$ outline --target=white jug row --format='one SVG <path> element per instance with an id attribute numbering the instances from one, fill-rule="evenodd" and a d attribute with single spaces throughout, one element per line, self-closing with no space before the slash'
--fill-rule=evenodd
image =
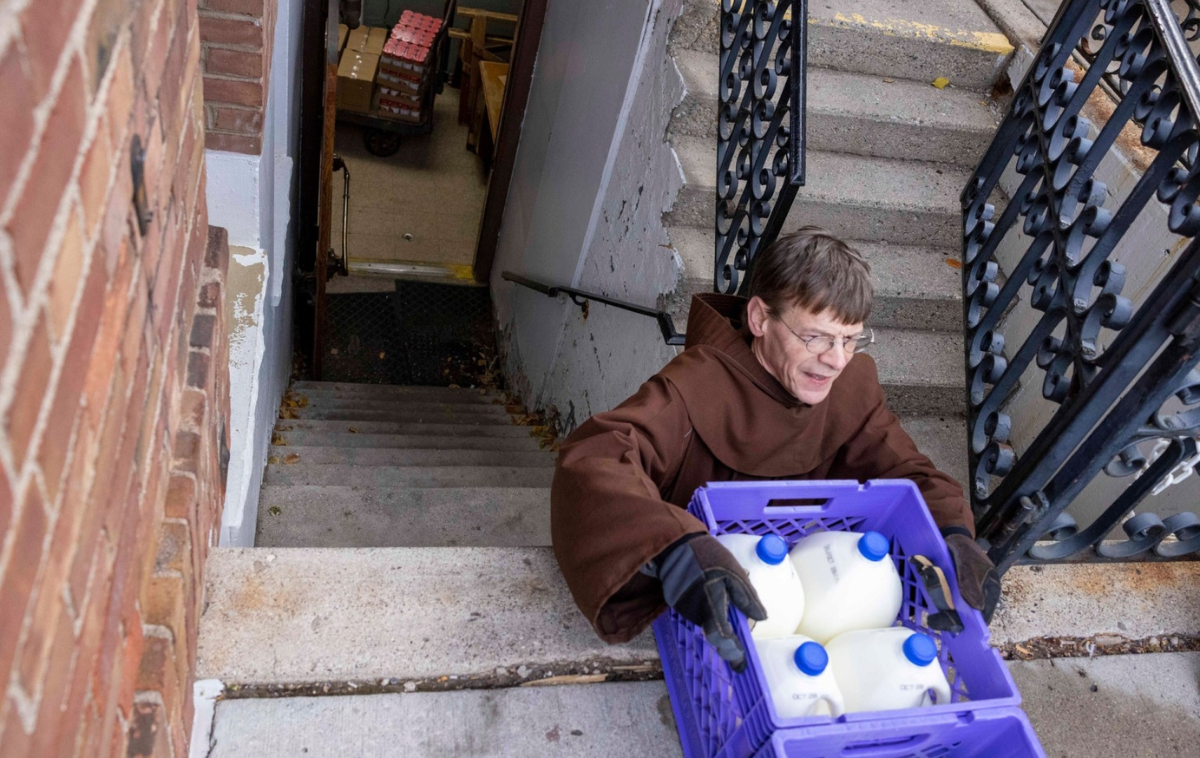
<path id="1" fill-rule="evenodd" d="M 939 664 L 936 644 L 930 637 L 895 625 L 902 601 L 902 586 L 885 536 L 877 532 L 818 532 L 802 539 L 789 551 L 786 542 L 775 535 L 722 535 L 718 538 L 746 570 L 767 612 L 767 619 L 754 625 L 751 634 L 779 717 L 839 716 L 846 712 L 903 709 L 950 702 L 950 687 Z"/>

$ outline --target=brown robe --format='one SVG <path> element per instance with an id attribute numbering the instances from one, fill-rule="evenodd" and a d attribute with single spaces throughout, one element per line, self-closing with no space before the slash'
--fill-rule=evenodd
<path id="1" fill-rule="evenodd" d="M 962 526 L 974 534 L 973 520 L 961 486 L 922 455 L 886 405 L 873 360 L 866 353 L 853 356 L 822 402 L 812 407 L 797 400 L 761 365 L 750 349 L 751 333 L 741 325 L 745 300 L 737 297 L 711 294 L 694 297 L 688 322 L 686 349 L 617 408 L 591 417 L 568 437 L 560 450 L 552 490 L 552 535 L 555 554 L 574 599 L 604 641 L 626 642 L 641 632 L 665 607 L 659 583 L 638 570 L 666 547 L 687 533 L 706 531 L 703 524 L 684 510 L 696 489 L 711 481 L 770 479 L 845 479 L 910 478 L 917 484 L 939 526 Z"/>

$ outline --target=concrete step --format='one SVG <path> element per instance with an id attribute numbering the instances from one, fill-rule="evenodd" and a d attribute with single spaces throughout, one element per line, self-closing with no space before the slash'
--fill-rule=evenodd
<path id="1" fill-rule="evenodd" d="M 902 245 L 926 245 L 954 247 L 960 243 L 961 213 L 958 197 L 970 174 L 965 168 L 943 164 L 875 158 L 810 150 L 807 155 L 807 184 L 799 189 L 783 229 L 789 232 L 807 224 L 820 226 L 843 238 L 867 241 L 885 241 Z M 678 137 L 671 141 L 684 171 L 685 183 L 666 219 L 669 227 L 709 228 L 715 220 L 716 186 L 716 146 L 713 141 L 694 137 Z"/>
<path id="2" fill-rule="evenodd" d="M 473 466 L 428 466 L 418 465 L 403 467 L 366 465 L 313 464 L 301 465 L 276 464 L 266 466 L 264 481 L 267 485 L 342 485 L 363 488 L 376 488 L 505 487 L 549 487 L 553 476 L 553 469 L 549 467 Z"/>
<path id="3" fill-rule="evenodd" d="M 303 485 L 265 485 L 261 491 L 255 544 L 260 547 L 360 548 L 365 547 L 506 547 L 550 545 L 549 479 L 544 487 L 448 487 L 433 489 L 392 489 L 364 487 Z"/>
<path id="4" fill-rule="evenodd" d="M 338 464 L 356 466 L 400 466 L 465 467 L 492 466 L 541 468 L 554 466 L 556 456 L 551 452 L 532 450 L 497 450 L 491 447 L 484 449 L 435 449 L 343 447 L 333 444 L 329 446 L 272 446 L 268 463 L 305 466 L 315 464 Z"/>
<path id="5" fill-rule="evenodd" d="M 379 410 L 361 409 L 329 409 L 308 407 L 287 409 L 291 412 L 282 420 L 373 421 L 419 424 L 458 424 L 511 426 L 512 418 L 501 409 L 490 406 L 462 406 L 444 405 L 409 408 L 401 405 L 388 409 Z"/>
<path id="6" fill-rule="evenodd" d="M 222 700 L 216 707 L 211 758 L 257 756 L 261 758 L 354 756 L 374 758 L 397 755 L 397 746 L 403 746 L 403 755 L 418 758 L 482 756 L 608 758 L 672 757 L 682 755 L 665 684 L 661 681 L 396 694 Z"/>
<path id="7" fill-rule="evenodd" d="M 397 691 L 506 686 L 586 673 L 598 679 L 653 675 L 658 656 L 649 633 L 626 645 L 602 644 L 573 605 L 549 547 L 510 548 L 299 549 L 293 548 L 213 549 L 205 568 L 205 603 L 200 620 L 196 679 L 214 678 L 248 693 L 350 692 L 362 687 Z M 991 628 L 991 643 L 1013 658 L 1050 649 L 1057 656 L 1108 652 L 1114 640 L 1166 645 L 1174 635 L 1196 639 L 1195 619 L 1200 616 L 1200 563 L 1016 566 L 1004 576 L 1004 597 Z M 1026 708 L 1038 723 L 1028 691 Z"/>
<path id="8" fill-rule="evenodd" d="M 429 403 L 463 405 L 503 405 L 506 399 L 502 394 L 488 391 L 460 389 L 452 389 L 448 392 L 430 393 L 404 390 L 443 390 L 448 388 L 432 388 L 379 385 L 379 391 L 364 390 L 291 390 L 294 395 L 305 398 L 312 404 L 325 400 L 377 400 L 389 402 Z"/>
<path id="9" fill-rule="evenodd" d="M 457 417 L 476 417 L 490 421 L 498 419 L 511 424 L 511 416 L 503 405 L 495 404 L 422 402 L 362 397 L 347 399 L 318 398 L 304 400 L 301 406 L 288 404 L 286 398 L 280 409 L 280 417 L 287 419 L 289 415 L 315 412 L 330 413 L 344 411 L 357 412 L 368 411 L 380 413 L 391 412 L 435 418 L 442 415 Z"/>
<path id="10" fill-rule="evenodd" d="M 382 396 L 420 399 L 429 402 L 466 402 L 490 404 L 497 399 L 503 400 L 503 393 L 493 390 L 474 388 L 460 388 L 408 385 L 388 385 L 357 383 L 297 381 L 292 383 L 291 390 L 307 396 L 330 395 L 345 397 L 369 396 L 374 397 Z"/>
<path id="11" fill-rule="evenodd" d="M 917 445 L 918 450 L 929 457 L 938 469 L 954 478 L 964 488 L 969 481 L 968 470 L 966 421 L 963 415 L 946 415 L 944 416 L 909 416 L 901 417 L 901 425 Z"/>
<path id="12" fill-rule="evenodd" d="M 458 436 L 429 436 L 417 434 L 400 435 L 359 433 L 347 433 L 345 425 L 339 425 L 340 431 L 301 430 L 277 431 L 274 436 L 286 447 L 314 447 L 329 446 L 344 450 L 350 448 L 453 451 L 458 450 L 533 452 L 541 450 L 538 440 L 529 436 L 480 437 Z M 290 422 L 284 421 L 279 426 L 286 427 Z"/>
<path id="13" fill-rule="evenodd" d="M 490 423 L 484 424 L 473 423 L 470 419 L 433 423 L 410 420 L 395 420 L 379 421 L 375 420 L 309 419 L 278 419 L 275 428 L 276 433 L 303 432 L 338 434 L 388 435 L 444 437 L 529 439 L 534 427 L 511 424 Z"/>
<path id="14" fill-rule="evenodd" d="M 982 92 L 991 87 L 1013 49 L 1008 40 L 976 3 L 957 0 L 930 0 L 918 3 L 907 0 L 840 0 L 809 4 L 808 59 L 810 66 L 928 82 L 944 76 L 957 86 Z M 714 53 L 719 51 L 719 3 L 709 0 L 687 0 L 683 16 L 678 20 L 673 39 L 674 45 Z"/>
<path id="15" fill-rule="evenodd" d="M 1126 758 L 1134 755 L 1157 758 L 1195 756 L 1200 748 L 1200 652 L 1109 656 L 1012 662 L 1008 667 L 1023 697 L 1022 704 L 1048 755 L 1085 756 L 1092 758 Z"/>
<path id="16" fill-rule="evenodd" d="M 876 329 L 876 343 L 870 350 L 877 365 L 880 381 L 886 393 L 890 409 L 899 416 L 951 416 L 965 413 L 964 383 L 961 335 L 947 332 L 933 332 L 893 329 Z"/>
<path id="17" fill-rule="evenodd" d="M 850 240 L 850 244 L 859 250 L 869 262 L 875 287 L 875 306 L 869 322 L 873 326 L 960 332 L 962 328 L 960 271 L 946 262 L 958 258 L 957 249 L 916 247 Z M 690 300 L 692 295 L 712 291 L 715 254 L 713 229 L 679 227 L 670 229 L 671 242 L 685 264 L 674 298 Z"/>
<path id="18" fill-rule="evenodd" d="M 939 90 L 928 83 L 812 67 L 807 78 L 807 147 L 813 150 L 922 161 L 947 162 L 974 167 L 992 139 L 998 122 L 986 97 L 975 91 L 949 87 Z M 671 133 L 700 137 L 715 143 L 718 113 L 719 57 L 714 53 L 679 49 L 674 55 L 687 88 L 687 96 L 674 112 Z"/>
<path id="19" fill-rule="evenodd" d="M 197 679 L 216 678 L 230 685 L 368 682 L 391 678 L 423 686 L 450 675 L 484 684 L 513 684 L 557 674 L 644 664 L 658 659 L 649 633 L 626 645 L 607 646 L 599 640 L 573 604 L 549 547 L 530 548 L 274 549 L 217 548 L 210 553 L 205 574 L 206 607 L 201 615 Z M 1009 652 L 1016 645 L 1072 637 L 1080 641 L 1079 655 L 1087 655 L 1084 643 L 1110 637 L 1135 640 L 1179 634 L 1195 635 L 1195 619 L 1200 617 L 1200 562 L 1175 563 L 1015 566 L 1004 577 L 1005 595 L 991 627 L 993 644 Z M 421 612 L 436 601 L 436 612 Z"/>
<path id="20" fill-rule="evenodd" d="M 489 548 L 306 549 L 292 548 L 213 549 L 205 566 L 205 606 L 201 615 L 196 679 L 216 678 L 228 685 L 302 685 L 308 683 L 382 682 L 422 690 L 449 676 L 479 686 L 514 684 L 565 674 L 631 672 L 653 668 L 658 657 L 652 635 L 646 633 L 627 645 L 608 646 L 599 639 L 571 600 L 550 548 Z"/>
<path id="21" fill-rule="evenodd" d="M 674 756 L 681 753 L 664 681 L 652 681 L 444 692 L 257 699 L 226 699 L 217 703 L 210 756 L 340 756 L 390 756 L 402 744 L 408 756 L 438 756 Z M 1191 756 L 1200 724 L 1200 652 L 1012 662 L 1008 666 L 1023 696 L 1023 706 L 1048 755 L 1124 758 L 1131 756 Z"/>

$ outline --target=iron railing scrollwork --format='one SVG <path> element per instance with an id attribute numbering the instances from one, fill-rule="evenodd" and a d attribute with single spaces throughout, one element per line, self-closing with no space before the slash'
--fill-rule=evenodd
<path id="1" fill-rule="evenodd" d="M 805 136 L 807 0 L 722 0 L 720 14 L 720 50 L 719 57 L 716 225 L 714 291 L 731 294 L 743 291 L 749 270 L 759 251 L 777 237 L 797 191 L 805 177 Z"/>
<path id="2" fill-rule="evenodd" d="M 1190 474 L 1198 462 L 1197 439 L 1200 429 L 1200 241 L 1194 239 L 1200 230 L 1200 170 L 1196 165 L 1200 95 L 1200 68 L 1186 44 L 1200 35 L 1191 0 L 1184 19 L 1173 15 L 1168 0 L 1070 0 L 1062 7 L 993 142 L 964 191 L 963 282 L 971 497 L 979 532 L 1002 571 L 1016 562 L 1149 560 L 1200 557 L 1200 518 L 1187 511 L 1162 519 L 1140 508 L 1145 499 Z M 1166 206 L 1168 231 L 1185 238 L 1169 269 L 1137 307 L 1123 291 L 1128 272 L 1113 254 L 1145 207 L 1156 201 Z M 1095 173 L 1130 124 L 1153 158 L 1123 199 L 1113 197 Z M 1030 375 L 1040 378 L 1041 395 L 1057 407 L 1018 454 L 1009 442 L 1012 423 L 1005 406 Z M 1065 510 L 1102 473 L 1131 480 L 1090 524 L 1079 526 Z M 1110 117 L 1093 128 L 1082 109 L 1106 76 L 1117 97 Z M 1003 332 L 1018 310 L 1032 308 L 1031 328 L 1021 344 L 1007 345 Z M 1018 186 L 1006 203 L 999 188 L 1002 174 L 1013 169 Z M 1080 40 L 1088 41 L 1086 71 L 1069 63 Z M 1002 279 L 998 259 L 1004 244 L 1006 261 L 1017 261 Z"/>

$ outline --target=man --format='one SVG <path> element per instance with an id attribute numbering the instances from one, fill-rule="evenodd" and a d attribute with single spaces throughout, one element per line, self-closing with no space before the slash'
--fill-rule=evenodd
<path id="1" fill-rule="evenodd" d="M 552 489 L 552 534 L 555 553 L 575 601 L 604 641 L 630 641 L 669 605 L 702 628 L 719 653 L 740 671 L 745 657 L 726 615 L 730 601 L 755 620 L 766 615 L 739 564 L 685 509 L 695 490 L 711 481 L 770 479 L 844 479 L 909 478 L 917 484 L 955 559 L 962 597 L 989 619 L 1001 592 L 995 568 L 973 539 L 974 521 L 960 485 L 924 457 L 888 409 L 872 358 L 862 352 L 874 339 L 865 324 L 874 301 L 869 269 L 861 255 L 823 229 L 807 227 L 780 239 L 761 253 L 752 270 L 749 299 L 713 294 L 694 297 L 688 321 L 686 349 L 616 409 L 590 417 L 561 446 Z"/>

